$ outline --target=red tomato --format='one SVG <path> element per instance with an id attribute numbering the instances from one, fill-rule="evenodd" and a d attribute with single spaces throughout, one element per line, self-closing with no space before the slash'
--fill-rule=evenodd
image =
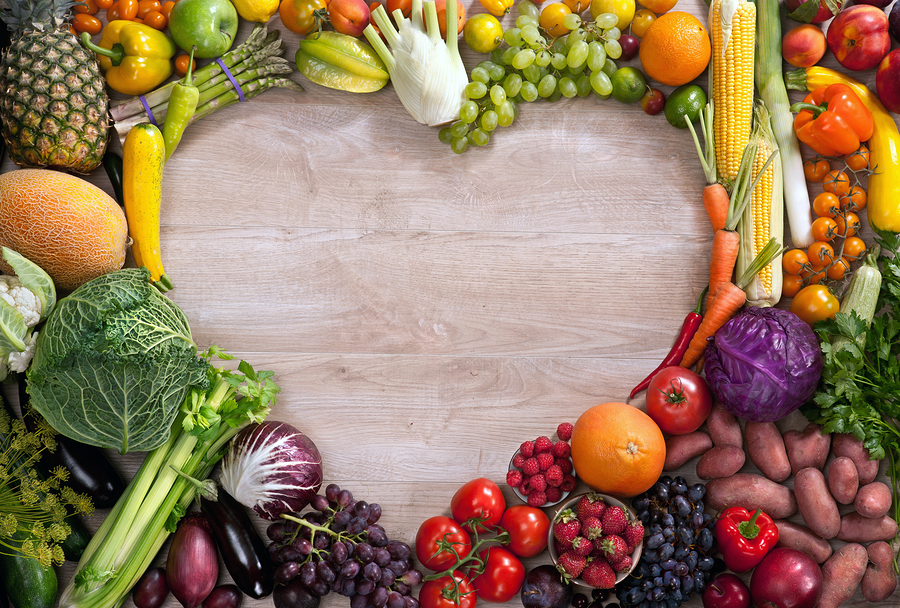
<path id="1" fill-rule="evenodd" d="M 504 547 L 493 546 L 479 552 L 479 556 L 485 563 L 484 571 L 470 581 L 478 598 L 490 602 L 505 603 L 517 596 L 522 586 L 525 576 L 524 566 L 514 554 Z"/>
<path id="2" fill-rule="evenodd" d="M 454 495 L 451 500 L 451 512 L 454 520 L 463 526 L 466 531 L 471 532 L 473 528 L 465 523 L 472 518 L 479 520 L 475 524 L 477 531 L 491 530 L 495 529 L 501 518 L 505 509 L 505 501 L 501 489 L 492 480 L 485 478 L 478 478 L 463 485 Z"/>
<path id="3" fill-rule="evenodd" d="M 332 0 L 328 5 L 328 10 L 329 20 L 332 26 L 337 32 L 347 35 L 356 37 L 362 35 L 365 28 L 370 22 L 370 17 L 371 13 L 367 3 L 363 0 Z"/>
<path id="4" fill-rule="evenodd" d="M 425 582 L 419 592 L 419 601 L 421 608 L 474 608 L 477 602 L 477 596 L 468 578 L 458 571 L 453 571 L 453 578 L 446 576 L 436 580 Z M 445 597 L 443 591 L 448 588 L 448 593 L 453 599 Z M 454 579 L 456 583 L 456 589 L 454 589 Z"/>
<path id="5" fill-rule="evenodd" d="M 319 27 L 321 23 L 320 13 L 324 13 L 326 6 L 325 0 L 281 0 L 279 7 L 280 18 L 285 27 L 292 32 L 303 35 L 308 34 Z"/>
<path id="6" fill-rule="evenodd" d="M 546 514 L 540 509 L 525 505 L 514 505 L 505 511 L 500 521 L 500 527 L 510 535 L 510 542 L 506 547 L 516 556 L 524 558 L 535 556 L 539 554 L 547 547 L 550 522 Z"/>
<path id="7" fill-rule="evenodd" d="M 677 366 L 663 368 L 652 380 L 647 390 L 647 413 L 664 432 L 674 435 L 686 434 L 695 431 L 703 424 L 711 410 L 712 400 L 709 388 L 705 380 L 693 371 Z"/>
<path id="8" fill-rule="evenodd" d="M 415 547 L 418 560 L 426 567 L 435 571 L 442 571 L 454 565 L 458 556 L 462 558 L 468 555 L 471 549 L 471 542 L 468 534 L 451 518 L 444 516 L 435 516 L 422 523 L 416 535 Z"/>

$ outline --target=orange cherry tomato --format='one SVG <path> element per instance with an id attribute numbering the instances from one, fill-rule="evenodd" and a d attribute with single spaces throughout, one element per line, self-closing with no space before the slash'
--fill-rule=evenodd
<path id="1" fill-rule="evenodd" d="M 115 2 L 106 12 L 107 22 L 111 22 L 117 20 L 121 20 L 121 17 L 119 13 L 119 9 L 118 2 Z"/>
<path id="2" fill-rule="evenodd" d="M 163 30 L 167 26 L 168 20 L 161 12 L 153 10 L 155 11 L 150 11 L 144 15 L 144 23 L 157 30 Z"/>
<path id="3" fill-rule="evenodd" d="M 817 241 L 832 241 L 837 235 L 837 224 L 835 220 L 829 217 L 818 217 L 812 224 L 812 232 L 813 238 Z"/>
<path id="4" fill-rule="evenodd" d="M 784 253 L 782 260 L 783 269 L 785 273 L 793 275 L 800 275 L 803 268 L 809 265 L 809 259 L 806 251 L 794 248 Z"/>
<path id="5" fill-rule="evenodd" d="M 819 285 L 809 285 L 801 290 L 792 300 L 790 310 L 812 327 L 818 321 L 834 317 L 839 310 L 839 302 L 826 286 Z"/>
<path id="6" fill-rule="evenodd" d="M 839 197 L 833 193 L 829 192 L 823 192 L 816 196 L 813 202 L 813 209 L 817 216 L 833 218 L 840 212 L 841 206 Z"/>
<path id="7" fill-rule="evenodd" d="M 78 13 L 73 19 L 72 25 L 75 31 L 78 33 L 86 32 L 92 36 L 100 33 L 102 29 L 102 22 L 91 14 L 83 13 Z"/>
<path id="8" fill-rule="evenodd" d="M 631 30 L 633 34 L 639 38 L 643 37 L 649 27 L 656 19 L 656 15 L 651 11 L 647 9 L 641 9 L 636 11 L 631 23 Z"/>
<path id="9" fill-rule="evenodd" d="M 832 246 L 826 242 L 821 241 L 817 241 L 810 246 L 807 251 L 807 254 L 812 265 L 821 267 L 831 263 L 835 257 L 834 251 Z"/>
<path id="10" fill-rule="evenodd" d="M 176 57 L 174 65 L 174 71 L 180 76 L 185 76 L 188 70 L 190 63 L 190 56 L 187 54 L 181 54 Z"/>
<path id="11" fill-rule="evenodd" d="M 826 275 L 825 266 L 815 265 L 810 265 L 802 271 L 800 275 L 806 284 L 816 284 L 825 279 Z"/>
<path id="12" fill-rule="evenodd" d="M 803 286 L 803 279 L 798 275 L 785 273 L 783 276 L 782 293 L 785 297 L 794 297 L 800 290 Z"/>
<path id="13" fill-rule="evenodd" d="M 842 280 L 850 268 L 850 261 L 843 257 L 833 264 L 829 266 L 826 272 L 828 278 L 832 280 Z"/>
<path id="14" fill-rule="evenodd" d="M 856 212 L 865 208 L 867 201 L 867 193 L 859 186 L 853 186 L 848 193 L 839 197 L 842 210 Z"/>
<path id="15" fill-rule="evenodd" d="M 870 160 L 870 153 L 865 144 L 861 144 L 858 149 L 847 156 L 844 161 L 851 170 L 859 171 L 868 167 Z"/>
<path id="16" fill-rule="evenodd" d="M 411 14 L 411 0 L 387 0 L 386 5 L 386 10 L 389 15 L 392 15 L 395 10 L 399 9 L 405 17 L 409 18 Z"/>
<path id="17" fill-rule="evenodd" d="M 803 164 L 804 172 L 807 181 L 815 183 L 821 183 L 830 169 L 830 164 L 828 160 L 823 158 L 815 158 L 806 160 Z"/>
<path id="18" fill-rule="evenodd" d="M 98 4 L 95 0 L 82 0 L 83 3 L 80 3 L 73 6 L 73 11 L 77 13 L 93 15 L 97 13 L 100 8 Z"/>
<path id="19" fill-rule="evenodd" d="M 858 233 L 860 226 L 860 218 L 854 213 L 850 212 L 846 212 L 843 216 L 839 215 L 835 219 L 837 226 L 837 235 L 851 237 Z"/>
<path id="20" fill-rule="evenodd" d="M 138 5 L 137 17 L 141 18 L 146 20 L 146 15 L 151 11 L 155 11 L 160 12 L 161 7 L 161 3 L 157 0 L 139 0 Z"/>
<path id="21" fill-rule="evenodd" d="M 144 20 L 138 17 L 135 17 L 135 18 L 131 20 L 134 23 L 143 24 L 144 22 Z"/>
<path id="22" fill-rule="evenodd" d="M 168 22 L 171 11 L 175 7 L 175 2 L 172 0 L 168 0 L 162 4 L 160 11 Z"/>
<path id="23" fill-rule="evenodd" d="M 447 31 L 446 10 L 447 0 L 435 0 L 435 7 L 437 14 L 441 37 L 446 40 Z M 466 13 L 464 5 L 458 0 L 456 0 L 457 4 L 457 34 L 462 33 L 466 20 Z"/>
<path id="24" fill-rule="evenodd" d="M 139 5 L 138 0 L 118 0 L 117 5 L 118 3 L 120 19 L 127 20 L 134 20 L 137 16 Z"/>
<path id="25" fill-rule="evenodd" d="M 858 260 L 866 251 L 866 244 L 861 238 L 853 236 L 845 239 L 843 247 L 843 256 L 851 260 Z"/>
<path id="26" fill-rule="evenodd" d="M 826 192 L 830 192 L 839 195 L 849 192 L 850 186 L 849 176 L 842 170 L 832 170 L 827 173 L 823 181 L 823 188 Z"/>
<path id="27" fill-rule="evenodd" d="M 107 10 L 115 4 L 115 0 L 95 0 L 98 8 L 103 10 Z"/>

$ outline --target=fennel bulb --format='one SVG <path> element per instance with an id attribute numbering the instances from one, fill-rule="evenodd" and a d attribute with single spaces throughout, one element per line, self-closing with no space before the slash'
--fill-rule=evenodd
<path id="1" fill-rule="evenodd" d="M 392 14 L 397 24 L 396 30 L 383 7 L 379 6 L 371 15 L 390 46 L 390 51 L 371 24 L 363 31 L 366 37 L 387 67 L 391 82 L 402 104 L 417 122 L 431 126 L 436 126 L 458 119 L 460 109 L 466 98 L 464 90 L 469 80 L 458 50 L 457 9 L 456 0 L 448 0 L 446 19 L 448 27 L 446 44 L 441 38 L 434 1 L 424 2 L 424 21 L 422 0 L 412 0 L 411 19 L 404 18 L 399 10 Z"/>

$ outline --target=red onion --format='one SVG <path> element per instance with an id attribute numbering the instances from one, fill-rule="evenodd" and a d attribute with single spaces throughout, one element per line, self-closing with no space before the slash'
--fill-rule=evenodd
<path id="1" fill-rule="evenodd" d="M 171 592 L 185 608 L 195 608 L 201 604 L 215 587 L 218 578 L 219 568 L 215 542 L 208 521 L 201 512 L 192 512 L 181 519 L 169 550 L 166 567 L 166 579 Z"/>

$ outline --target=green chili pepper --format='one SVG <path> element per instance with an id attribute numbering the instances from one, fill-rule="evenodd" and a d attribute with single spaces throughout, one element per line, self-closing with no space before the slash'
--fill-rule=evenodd
<path id="1" fill-rule="evenodd" d="M 191 50 L 188 69 L 184 79 L 175 85 L 171 93 L 162 131 L 166 153 L 165 160 L 168 161 L 181 139 L 185 129 L 190 123 L 194 115 L 200 96 L 199 89 L 192 84 L 192 75 L 194 48 Z"/>

